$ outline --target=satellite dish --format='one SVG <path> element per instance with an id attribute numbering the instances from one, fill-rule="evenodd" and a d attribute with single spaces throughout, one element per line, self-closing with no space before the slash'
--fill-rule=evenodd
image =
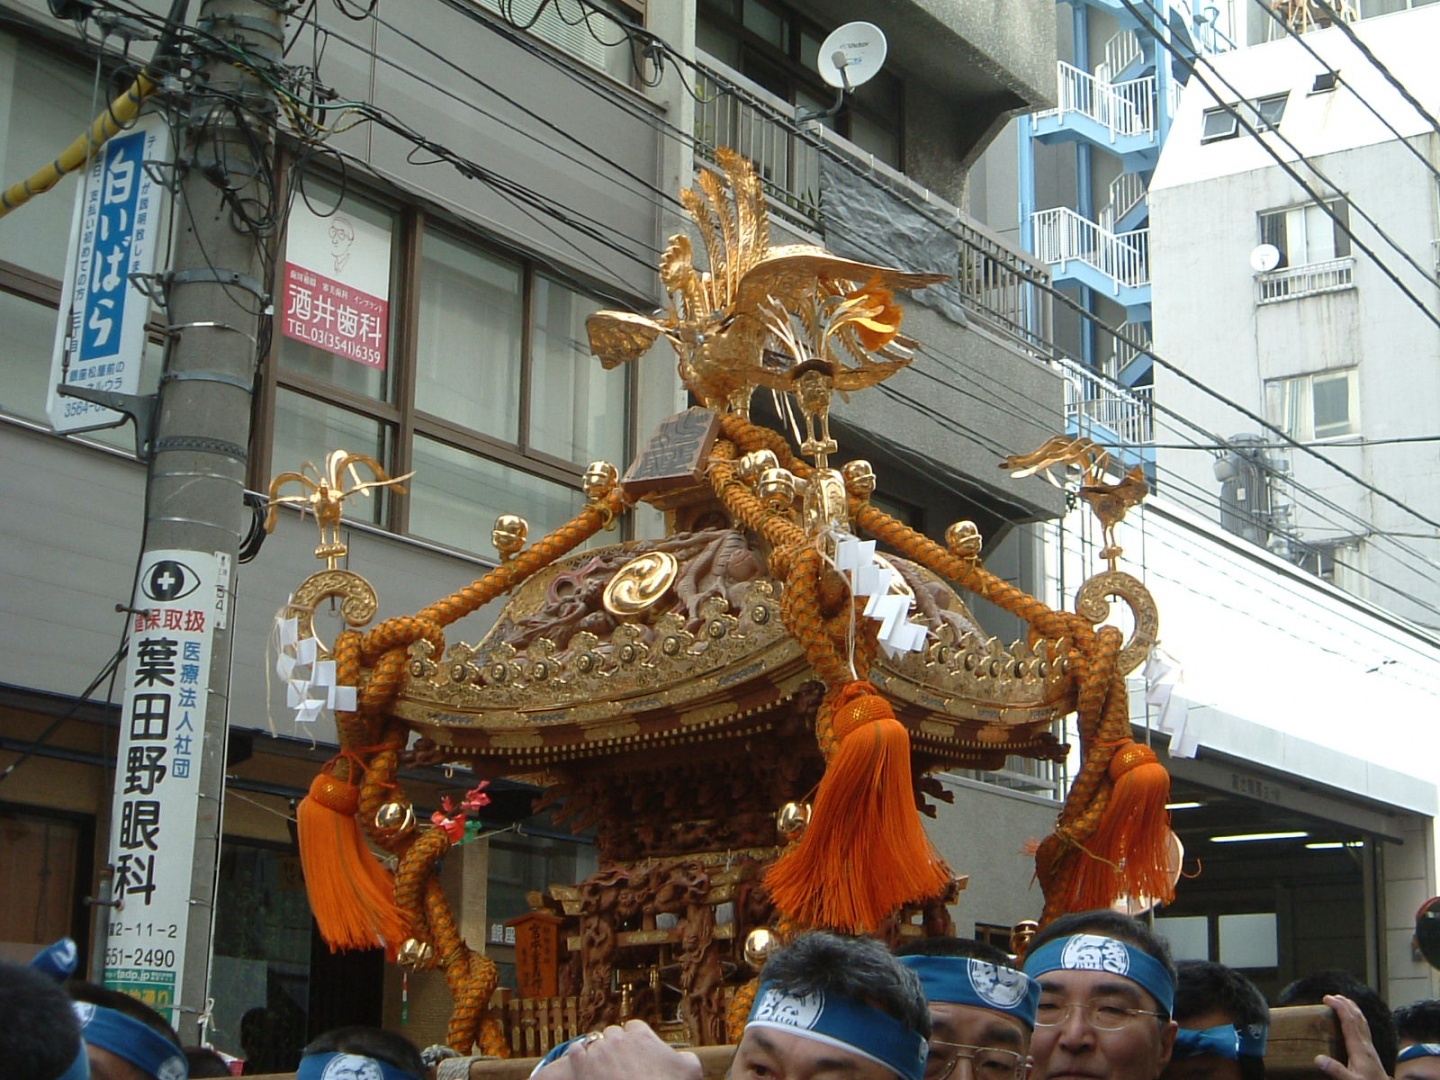
<path id="1" fill-rule="evenodd" d="M 1252 250 L 1249 261 L 1252 269 L 1258 273 L 1264 273 L 1274 270 L 1279 264 L 1281 257 L 1281 253 L 1275 245 L 1263 242 Z"/>
<path id="2" fill-rule="evenodd" d="M 886 58 L 888 49 L 886 37 L 879 27 L 864 21 L 856 21 L 842 25 L 827 36 L 820 46 L 816 67 L 825 84 L 843 91 L 862 85 L 880 71 Z"/>

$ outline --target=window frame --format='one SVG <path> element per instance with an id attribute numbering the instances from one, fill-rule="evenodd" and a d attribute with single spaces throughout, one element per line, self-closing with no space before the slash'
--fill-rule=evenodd
<path id="1" fill-rule="evenodd" d="M 1301 442 L 1339 442 L 1360 436 L 1360 420 L 1358 396 L 1358 366 L 1348 366 L 1266 380 L 1265 386 L 1268 417 L 1271 423 L 1292 438 Z M 1317 382 L 1336 381 L 1340 379 L 1346 380 L 1346 430 L 1317 434 L 1315 386 Z M 1287 423 L 1286 400 L 1292 392 L 1288 387 L 1303 387 L 1305 408 L 1296 425 Z"/>
<path id="2" fill-rule="evenodd" d="M 282 390 L 354 414 L 388 432 L 391 461 L 381 461 L 393 476 L 411 472 L 416 437 L 424 437 L 463 453 L 476 455 L 508 469 L 578 491 L 588 462 L 571 462 L 530 447 L 533 295 L 539 276 L 581 293 L 586 280 L 579 274 L 569 277 L 489 237 L 475 225 L 424 206 L 414 199 L 369 177 L 339 176 L 317 169 L 314 178 L 394 215 L 391 240 L 390 354 L 386 363 L 394 367 L 388 400 L 334 385 L 319 377 L 286 369 L 280 361 L 282 331 L 276 326 L 261 359 L 263 377 L 254 404 L 249 482 L 255 490 L 265 491 L 276 470 L 300 468 L 301 462 L 273 462 L 277 403 Z M 429 226 L 439 227 L 459 243 L 518 265 L 522 271 L 521 366 L 516 405 L 520 412 L 515 444 L 419 409 L 415 399 L 424 236 Z M 410 499 L 379 491 L 382 501 L 374 527 L 404 538 L 493 561 L 490 552 L 462 548 L 411 532 Z M 635 453 L 639 382 L 626 367 L 625 377 L 623 459 L 613 463 L 623 472 Z M 294 149 L 287 144 L 277 152 L 277 175 L 284 177 L 282 197 L 288 200 Z M 287 236 L 283 230 L 277 242 L 277 266 L 283 261 Z M 628 538 L 629 519 L 622 519 L 620 539 Z M 589 294 L 599 300 L 598 288 Z"/>
<path id="3" fill-rule="evenodd" d="M 1207 108 L 1202 112 L 1202 128 L 1200 140 L 1202 145 L 1239 137 L 1242 133 L 1239 114 L 1243 114 L 1245 121 L 1258 133 L 1278 130 L 1288 105 L 1290 90 Z M 1222 131 L 1209 132 L 1211 118 L 1224 115 L 1229 121 Z"/>
<path id="4" fill-rule="evenodd" d="M 1274 270 L 1295 269 L 1353 257 L 1349 233 L 1349 201 L 1344 195 L 1320 201 L 1311 201 L 1257 212 L 1259 243 L 1271 243 L 1280 251 L 1281 260 Z M 1323 259 L 1309 258 L 1311 245 L 1309 226 L 1306 225 L 1305 245 L 1306 253 L 1305 261 L 1296 263 L 1290 256 L 1295 245 L 1290 235 L 1292 217 L 1299 211 L 1299 221 L 1307 222 L 1309 209 L 1322 207 L 1322 203 L 1334 212 L 1335 217 L 1321 211 L 1331 231 L 1333 254 Z M 1283 234 L 1266 224 L 1271 221 L 1278 221 L 1283 229 Z M 1284 242 L 1276 243 L 1277 236 Z M 1337 219 L 1343 219 L 1344 228 Z"/>

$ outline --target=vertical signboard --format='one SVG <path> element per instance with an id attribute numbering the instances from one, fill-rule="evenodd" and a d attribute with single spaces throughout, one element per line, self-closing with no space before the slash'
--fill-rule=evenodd
<path id="1" fill-rule="evenodd" d="M 140 120 L 135 127 L 109 140 L 91 163 L 79 188 L 52 362 L 47 412 L 56 431 L 69 431 L 119 422 L 120 413 L 55 392 L 60 384 L 132 394 L 138 392 L 150 302 L 147 296 L 130 278 L 152 272 L 161 221 L 161 189 L 144 165 L 168 157 L 168 131 L 161 116 L 151 115 Z"/>
<path id="2" fill-rule="evenodd" d="M 200 754 L 207 703 L 211 647 L 218 618 L 223 620 L 222 557 L 183 549 L 146 552 L 135 592 L 117 759 L 109 860 L 114 872 L 105 961 L 105 985 L 133 995 L 173 1019 L 183 970 L 200 782 Z"/>
<path id="3" fill-rule="evenodd" d="M 388 230 L 347 212 L 343 204 L 326 216 L 317 215 L 304 200 L 297 200 L 288 217 L 280 329 L 287 336 L 373 368 L 384 370 L 388 354 L 388 296 L 390 273 L 390 236 Z"/>

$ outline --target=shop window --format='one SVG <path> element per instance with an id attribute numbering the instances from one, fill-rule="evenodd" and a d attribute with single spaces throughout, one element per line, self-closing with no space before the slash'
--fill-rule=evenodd
<path id="1" fill-rule="evenodd" d="M 85 823 L 55 816 L 0 807 L 0 879 L 5 881 L 5 902 L 0 905 L 0 949 L 12 959 L 26 960 L 41 948 L 69 935 L 84 940 L 81 892 L 88 885 L 89 871 L 88 860 L 83 853 L 89 850 L 90 830 Z"/>
<path id="2" fill-rule="evenodd" d="M 254 482 L 307 461 L 318 463 L 335 447 L 372 454 L 395 476 L 413 470 L 405 499 L 379 493 L 369 504 L 353 499 L 346 511 L 399 532 L 466 551 L 488 555 L 492 522 L 501 513 L 523 514 L 535 539 L 567 521 L 584 505 L 579 479 L 590 460 L 605 459 L 623 468 L 628 461 L 629 372 L 604 370 L 590 355 L 584 320 L 602 305 L 577 287 L 455 229 L 362 196 L 309 179 L 292 215 L 284 261 L 286 293 L 278 299 L 276 384 L 268 472 Z M 317 314 L 320 296 L 340 289 L 350 312 L 346 335 Z M 356 323 L 355 310 L 383 322 Z M 325 309 L 324 319 L 337 318 L 338 307 Z"/>
<path id="3" fill-rule="evenodd" d="M 210 1034 L 218 1049 L 247 1059 L 247 1072 L 263 1073 L 293 1071 L 307 1037 L 312 921 L 298 854 L 279 848 L 258 846 L 227 838 L 223 846 L 217 880 L 211 993 L 215 1001 L 214 1019 Z"/>

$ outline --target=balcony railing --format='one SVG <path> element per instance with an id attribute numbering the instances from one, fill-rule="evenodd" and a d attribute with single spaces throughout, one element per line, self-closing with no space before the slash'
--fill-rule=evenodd
<path id="1" fill-rule="evenodd" d="M 1037 113 L 1037 119 L 1056 115 L 1062 121 L 1066 113 L 1079 113 L 1109 130 L 1111 143 L 1120 137 L 1145 136 L 1154 137 L 1156 131 L 1155 112 L 1155 79 L 1153 75 L 1113 84 L 1063 61 L 1059 61 L 1057 81 L 1058 108 Z"/>
<path id="2" fill-rule="evenodd" d="M 1146 323 L 1134 323 L 1127 321 L 1118 326 L 1120 334 L 1115 337 L 1113 348 L 1109 357 L 1104 363 L 1104 374 L 1119 383 L 1119 374 L 1144 351 L 1148 350 L 1151 343 L 1150 331 Z M 1131 341 L 1138 342 L 1140 347 L 1130 344 Z"/>
<path id="3" fill-rule="evenodd" d="M 1154 439 L 1152 402 L 1148 389 L 1127 388 L 1115 381 L 1075 361 L 1061 356 L 1056 362 L 1064 378 L 1066 418 L 1068 427 L 1103 444 L 1119 443 L 1125 446 L 1148 443 Z"/>
<path id="4" fill-rule="evenodd" d="M 1139 36 L 1132 30 L 1121 30 L 1111 37 L 1106 43 L 1104 50 L 1104 75 L 1108 79 L 1125 70 L 1140 57 L 1142 51 Z"/>
<path id="5" fill-rule="evenodd" d="M 1148 285 L 1148 228 L 1124 233 L 1112 233 L 1068 208 L 1060 207 L 1036 212 L 1032 218 L 1036 258 L 1052 266 L 1075 260 L 1091 266 L 1115 282 L 1113 291 L 1118 292 L 1120 286 L 1137 287 Z"/>
<path id="6" fill-rule="evenodd" d="M 1044 348 L 1051 335 L 1051 301 L 1044 288 L 1049 282 L 1049 269 L 979 225 L 957 208 L 842 137 L 817 125 L 798 126 L 792 106 L 703 53 L 700 58 L 695 125 L 697 157 L 712 163 L 718 146 L 730 146 L 755 161 L 774 214 L 793 228 L 811 235 L 823 234 L 824 222 L 820 202 L 820 164 L 823 157 L 849 162 L 904 202 L 915 206 L 954 236 L 959 258 L 957 285 L 961 300 L 974 322 L 1029 351 Z"/>
<path id="7" fill-rule="evenodd" d="M 1348 256 L 1332 260 L 1278 269 L 1256 275 L 1258 305 L 1271 303 L 1354 288 L 1353 276 L 1354 258 Z"/>
<path id="8" fill-rule="evenodd" d="M 1134 207 L 1146 197 L 1147 191 L 1146 181 L 1139 172 L 1121 172 L 1108 186 L 1108 203 L 1106 213 L 1111 223 L 1122 218 Z"/>

